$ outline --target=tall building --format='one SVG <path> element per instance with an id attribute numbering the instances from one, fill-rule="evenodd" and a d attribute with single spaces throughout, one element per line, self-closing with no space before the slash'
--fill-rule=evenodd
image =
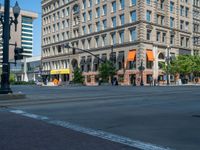
<path id="1" fill-rule="evenodd" d="M 98 80 L 98 69 L 101 62 L 90 54 L 78 51 L 73 56 L 72 49 L 63 48 L 62 45 L 68 43 L 73 47 L 88 50 L 97 56 L 104 60 L 112 60 L 117 69 L 117 78 L 119 83 L 127 85 L 133 83 L 140 84 L 142 76 L 145 84 L 149 83 L 151 78 L 156 79 L 165 80 L 166 76 L 162 69 L 163 63 L 166 63 L 166 57 L 169 55 L 172 59 L 179 54 L 199 54 L 200 47 L 199 43 L 195 39 L 199 37 L 199 33 L 197 27 L 199 31 L 199 0 L 193 2 L 189 0 L 102 0 L 42 0 L 42 7 L 43 12 L 42 19 L 43 30 L 42 39 L 42 57 L 43 73 L 47 76 L 61 80 L 66 79 L 66 75 L 70 81 L 73 77 L 73 70 L 78 65 L 82 70 L 87 84 L 97 84 Z M 139 69 L 143 65 L 145 69 L 142 74 Z M 113 56 L 111 53 L 113 48 Z M 171 79 L 173 82 L 173 75 Z"/>
<path id="2" fill-rule="evenodd" d="M 33 22 L 38 16 L 38 14 L 32 12 L 21 10 L 20 14 L 18 18 L 17 32 L 15 32 L 15 27 L 13 24 L 11 27 L 11 36 L 10 43 L 12 44 L 17 43 L 18 48 L 19 47 L 23 47 L 24 49 L 24 53 L 22 54 L 26 57 L 32 57 L 33 49 Z M 3 39 L 2 41 L 3 27 L 1 23 L 0 26 L 0 64 L 0 68 L 2 67 L 1 62 L 2 62 L 3 54 L 3 46 L 2 48 Z M 9 55 L 9 59 L 12 60 L 14 59 L 14 46 L 10 46 Z M 10 13 L 11 17 L 14 17 L 12 16 L 13 14 L 12 9 L 11 8 Z M 1 8 L 0 13 L 3 14 L 4 8 Z"/>

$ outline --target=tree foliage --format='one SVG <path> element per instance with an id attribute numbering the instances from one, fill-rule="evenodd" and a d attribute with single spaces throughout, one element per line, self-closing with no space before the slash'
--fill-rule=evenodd
<path id="1" fill-rule="evenodd" d="M 174 75 L 179 74 L 180 74 L 184 76 L 188 75 L 192 73 L 195 77 L 199 77 L 200 75 L 200 56 L 184 55 L 179 55 L 176 59 L 171 61 L 169 67 L 169 73 Z M 167 65 L 165 64 L 163 68 L 164 71 L 167 72 Z"/>
<path id="2" fill-rule="evenodd" d="M 74 70 L 74 74 L 73 83 L 82 83 L 80 84 L 84 83 L 84 76 L 82 74 L 82 70 L 81 72 L 80 68 L 78 68 Z"/>
<path id="3" fill-rule="evenodd" d="M 102 81 L 107 83 L 108 81 L 109 83 L 109 77 L 113 77 L 116 73 L 116 70 L 114 66 L 110 61 L 106 61 L 106 62 L 101 64 L 99 68 L 99 77 L 102 78 Z"/>

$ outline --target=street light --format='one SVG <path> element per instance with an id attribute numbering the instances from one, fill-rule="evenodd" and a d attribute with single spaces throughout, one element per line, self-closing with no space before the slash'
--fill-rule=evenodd
<path id="1" fill-rule="evenodd" d="M 167 85 L 170 85 L 169 76 L 169 68 L 170 60 L 170 56 L 169 52 L 170 50 L 170 46 L 168 46 L 167 49 L 167 55 L 166 59 L 167 63 Z"/>
<path id="2" fill-rule="evenodd" d="M 18 22 L 17 18 L 18 18 L 21 10 L 18 4 L 18 2 L 16 2 L 14 7 L 13 8 L 14 20 L 12 20 L 12 23 L 16 24 L 15 25 L 15 31 L 17 31 L 17 26 Z"/>
<path id="3" fill-rule="evenodd" d="M 20 8 L 17 2 L 16 3 L 14 7 L 13 6 L 13 10 L 14 20 L 11 16 L 10 18 L 10 0 L 4 0 L 4 15 L 1 14 L 0 17 L 0 21 L 3 26 L 3 37 L 2 35 L 3 41 L 3 65 L 1 79 L 1 83 L 0 94 L 5 94 L 12 93 L 12 91 L 10 87 L 9 79 L 10 75 L 10 71 L 9 54 L 9 49 L 10 31 L 10 27 L 14 22 L 15 26 L 15 31 L 17 30 L 17 26 L 18 22 L 17 19 L 20 13 Z"/>
<path id="4" fill-rule="evenodd" d="M 144 86 L 143 76 L 143 72 L 145 69 L 145 67 L 143 65 L 143 59 L 141 59 L 141 63 L 138 69 L 139 69 L 139 70 L 141 74 L 141 80 L 140 85 L 143 86 Z"/>

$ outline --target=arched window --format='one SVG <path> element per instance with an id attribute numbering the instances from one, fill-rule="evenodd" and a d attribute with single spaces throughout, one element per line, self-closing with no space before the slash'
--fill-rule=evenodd
<path id="1" fill-rule="evenodd" d="M 163 60 L 164 58 L 165 60 L 165 57 L 163 53 L 160 53 L 158 57 L 158 58 Z"/>

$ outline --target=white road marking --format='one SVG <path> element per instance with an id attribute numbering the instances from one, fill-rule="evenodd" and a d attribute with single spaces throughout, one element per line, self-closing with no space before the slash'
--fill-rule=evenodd
<path id="1" fill-rule="evenodd" d="M 24 116 L 34 119 L 42 121 L 44 121 L 47 123 L 73 130 L 74 131 L 75 131 L 90 135 L 104 139 L 114 142 L 126 145 L 131 147 L 138 148 L 142 150 L 172 150 L 172 149 L 159 146 L 151 144 L 152 143 L 146 143 L 139 141 L 130 139 L 130 138 L 125 137 L 102 131 L 83 127 L 78 125 L 73 124 L 68 122 L 57 120 L 52 120 L 48 117 L 34 114 L 28 113 L 24 111 L 20 110 L 10 110 L 11 113 L 13 113 Z"/>

